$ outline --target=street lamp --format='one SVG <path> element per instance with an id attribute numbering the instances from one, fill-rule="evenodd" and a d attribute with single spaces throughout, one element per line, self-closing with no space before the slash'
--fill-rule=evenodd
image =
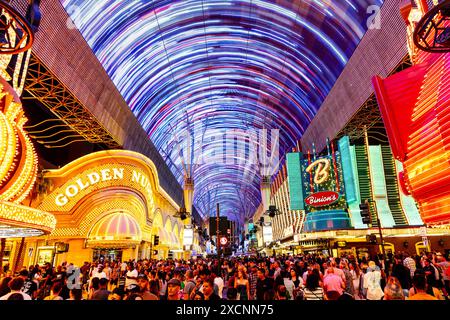
<path id="1" fill-rule="evenodd" d="M 279 215 L 282 213 L 275 207 L 277 206 L 271 205 L 270 204 L 268 211 L 267 209 L 266 213 L 269 217 L 273 218 L 277 215 Z"/>
<path id="2" fill-rule="evenodd" d="M 186 219 L 187 219 L 187 218 L 190 214 L 191 213 L 187 212 L 185 207 L 183 205 L 178 212 L 173 216 L 175 217 L 179 217 L 182 221 Z"/>

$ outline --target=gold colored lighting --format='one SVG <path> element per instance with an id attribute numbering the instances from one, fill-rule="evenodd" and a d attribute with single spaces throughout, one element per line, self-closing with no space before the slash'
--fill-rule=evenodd
<path id="1" fill-rule="evenodd" d="M 19 205 L 13 203 L 0 201 L 0 224 L 15 225 L 13 226 L 19 227 L 35 229 L 41 230 L 45 233 L 49 233 L 55 228 L 56 224 L 56 218 L 52 214 L 48 213 L 35 209 Z"/>
<path id="2" fill-rule="evenodd" d="M 33 146 L 29 138 L 23 129 L 23 125 L 27 120 L 24 115 L 20 101 L 14 91 L 4 79 L 0 79 L 0 138 L 0 201 L 9 201 L 19 204 L 28 196 L 35 182 L 37 174 L 37 157 Z"/>
<path id="3" fill-rule="evenodd" d="M 124 168 L 126 176 L 122 179 L 110 180 L 103 179 L 97 183 L 89 186 L 90 192 L 86 193 L 84 189 L 77 193 L 77 196 L 71 199 L 70 203 L 81 200 L 80 194 L 85 192 L 84 196 L 99 189 L 114 186 L 131 187 L 129 188 L 140 190 L 142 194 L 149 197 L 147 200 L 151 202 L 149 208 L 153 207 L 153 194 L 158 193 L 169 203 L 172 209 L 179 210 L 179 206 L 160 185 L 157 168 L 151 160 L 143 155 L 136 152 L 125 150 L 108 150 L 89 154 L 74 161 L 62 168 L 48 171 L 45 175 L 46 179 L 55 180 L 63 179 L 67 181 L 63 186 L 59 185 L 57 194 L 53 191 L 44 201 L 39 208 L 46 211 L 61 211 L 61 207 L 56 206 L 55 198 L 59 192 L 64 194 L 69 185 L 75 183 L 80 178 L 86 179 L 85 175 L 99 170 L 106 169 L 112 170 L 117 169 Z M 138 174 L 133 181 L 133 170 Z M 66 183 L 69 179 L 73 182 Z M 131 177 L 127 176 L 131 173 Z M 151 189 L 155 186 L 155 190 Z"/>

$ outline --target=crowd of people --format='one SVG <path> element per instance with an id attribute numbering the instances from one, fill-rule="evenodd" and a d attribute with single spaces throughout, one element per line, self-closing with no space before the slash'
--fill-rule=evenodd
<path id="1" fill-rule="evenodd" d="M 338 258 L 326 257 L 321 254 L 313 254 L 270 257 L 232 257 L 219 260 L 215 258 L 194 258 L 190 260 L 152 260 L 97 262 L 85 262 L 81 268 L 65 262 L 55 268 L 49 263 L 23 268 L 16 276 L 7 271 L 0 278 L 0 300 L 222 300 L 364 300 L 441 300 L 448 299 L 450 276 L 450 263 L 441 253 L 428 253 L 412 256 L 405 252 L 394 255 L 390 254 L 384 260 L 380 256 L 356 258 L 350 255 Z"/>

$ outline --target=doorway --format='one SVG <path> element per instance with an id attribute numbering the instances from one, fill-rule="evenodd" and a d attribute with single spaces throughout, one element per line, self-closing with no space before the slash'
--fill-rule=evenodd
<path id="1" fill-rule="evenodd" d="M 111 263 L 113 261 L 122 261 L 122 256 L 123 250 L 121 249 L 97 248 L 99 249 L 94 249 L 93 254 L 93 261 L 96 261 L 103 264 L 103 263 L 107 262 Z"/>

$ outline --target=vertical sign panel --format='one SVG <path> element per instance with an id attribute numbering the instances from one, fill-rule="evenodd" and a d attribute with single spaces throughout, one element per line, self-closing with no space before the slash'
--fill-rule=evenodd
<path id="1" fill-rule="evenodd" d="M 371 145 L 369 148 L 369 163 L 372 187 L 374 199 L 376 203 L 381 225 L 384 228 L 392 228 L 395 224 L 392 213 L 390 209 L 387 196 L 386 183 L 384 172 L 384 168 L 381 151 L 381 146 L 375 146 Z"/>
<path id="2" fill-rule="evenodd" d="M 354 177 L 352 167 L 352 163 L 350 147 L 350 141 L 348 136 L 344 136 L 339 140 L 338 145 L 339 151 L 341 155 L 341 160 L 344 178 L 346 199 L 349 204 L 358 201 L 356 193 L 356 188 L 355 183 L 356 179 Z"/>
<path id="3" fill-rule="evenodd" d="M 286 156 L 287 162 L 288 182 L 289 186 L 290 198 L 290 210 L 304 210 L 304 196 L 302 174 L 301 161 L 302 157 L 302 153 L 288 153 Z"/>

